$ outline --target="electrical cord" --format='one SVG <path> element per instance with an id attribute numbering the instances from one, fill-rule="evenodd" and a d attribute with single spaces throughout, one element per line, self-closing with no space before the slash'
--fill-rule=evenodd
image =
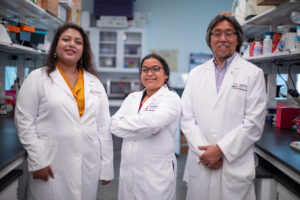
<path id="1" fill-rule="evenodd" d="M 300 63 L 294 63 L 290 65 L 289 68 L 289 72 L 288 74 L 290 78 L 293 85 L 294 89 L 288 89 L 288 92 L 291 96 L 296 98 L 299 97 L 299 94 L 296 88 L 295 83 L 292 77 L 290 72 L 292 67 L 298 65 L 300 65 Z"/>

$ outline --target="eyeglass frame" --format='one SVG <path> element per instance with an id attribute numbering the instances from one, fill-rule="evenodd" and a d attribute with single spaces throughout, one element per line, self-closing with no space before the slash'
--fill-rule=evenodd
<path id="1" fill-rule="evenodd" d="M 144 66 L 140 68 L 140 72 L 145 74 L 149 73 L 150 70 L 152 73 L 156 73 L 161 71 L 159 70 L 164 68 L 163 67 L 156 65 L 157 66 L 150 67 L 146 67 Z M 143 70 L 144 69 L 146 70 Z M 158 71 L 155 71 L 156 70 Z"/>
<path id="2" fill-rule="evenodd" d="M 237 32 L 233 30 L 227 30 L 223 32 L 224 31 L 220 31 L 216 30 L 217 31 L 212 31 L 210 34 L 211 36 L 218 39 L 218 38 L 222 38 L 220 37 L 224 34 L 225 37 L 228 38 L 234 38 L 235 35 L 237 35 Z M 220 33 L 220 35 L 216 35 L 216 33 Z"/>

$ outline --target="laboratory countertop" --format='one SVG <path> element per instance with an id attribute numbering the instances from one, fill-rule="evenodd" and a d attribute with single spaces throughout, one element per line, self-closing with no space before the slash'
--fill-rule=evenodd
<path id="1" fill-rule="evenodd" d="M 300 140 L 300 135 L 295 132 L 295 131 L 287 129 L 282 129 L 267 125 L 266 125 L 261 139 L 257 142 L 255 146 L 263 152 L 276 160 L 292 171 L 300 176 L 300 151 L 294 150 L 289 145 L 291 141 Z M 0 115 L 0 171 L 2 170 L 19 158 L 25 156 L 25 151 L 20 143 L 18 139 L 17 131 L 15 127 L 14 120 L 12 116 Z"/>
<path id="2" fill-rule="evenodd" d="M 15 127 L 13 116 L 9 115 L 0 115 L 0 171 L 7 167 L 8 166 L 19 158 L 23 156 L 25 156 L 25 151 L 19 141 L 16 128 Z"/>
<path id="3" fill-rule="evenodd" d="M 268 124 L 266 124 L 264 128 L 264 130 L 263 134 L 261 138 L 256 144 L 255 146 L 263 152 L 289 169 L 300 176 L 300 151 L 296 150 L 289 146 L 292 141 L 300 141 L 300 133 L 299 135 L 296 131 L 289 129 L 284 129 L 278 128 Z"/>

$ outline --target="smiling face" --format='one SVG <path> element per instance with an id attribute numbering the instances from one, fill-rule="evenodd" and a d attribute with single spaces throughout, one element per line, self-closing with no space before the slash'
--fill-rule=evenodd
<path id="1" fill-rule="evenodd" d="M 56 49 L 57 61 L 63 64 L 72 65 L 76 65 L 79 60 L 82 56 L 83 48 L 83 39 L 79 31 L 71 28 L 63 32 L 59 38 L 58 41 Z"/>
<path id="2" fill-rule="evenodd" d="M 144 60 L 143 64 L 142 62 L 141 81 L 143 85 L 146 89 L 147 94 L 149 95 L 154 93 L 158 90 L 164 85 L 166 80 L 168 77 L 165 73 L 165 72 L 161 63 L 156 59 L 151 57 L 151 58 Z M 160 67 L 159 71 L 155 72 L 153 72 L 155 71 L 150 69 L 154 67 L 156 67 L 154 68 Z M 143 72 L 143 68 L 149 68 L 150 70 L 146 71 L 148 72 L 144 71 Z"/>
<path id="3" fill-rule="evenodd" d="M 236 32 L 233 25 L 228 21 L 227 20 L 223 20 L 218 23 L 212 30 L 212 34 L 211 36 L 210 41 L 211 48 L 214 53 L 214 56 L 216 60 L 222 62 L 233 55 L 236 50 L 236 48 L 238 44 L 238 39 L 236 34 L 233 34 L 231 37 L 228 33 Z M 213 33 L 215 33 L 218 32 L 222 34 L 218 37 L 216 37 Z"/>

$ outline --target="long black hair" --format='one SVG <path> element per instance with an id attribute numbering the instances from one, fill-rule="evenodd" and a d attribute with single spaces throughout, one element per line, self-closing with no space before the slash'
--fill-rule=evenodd
<path id="1" fill-rule="evenodd" d="M 90 43 L 87 35 L 83 29 L 79 26 L 75 24 L 71 23 L 65 23 L 65 24 L 61 26 L 57 29 L 51 44 L 47 58 L 45 63 L 44 66 L 47 66 L 47 73 L 48 75 L 55 70 L 56 66 L 56 62 L 57 56 L 55 52 L 56 52 L 56 48 L 60 37 L 66 30 L 70 29 L 74 29 L 78 31 L 81 35 L 83 39 L 83 51 L 81 59 L 77 62 L 77 68 L 81 67 L 87 71 L 93 74 L 97 77 L 99 78 L 98 74 L 95 69 L 93 62 L 93 55 L 90 47 Z"/>

